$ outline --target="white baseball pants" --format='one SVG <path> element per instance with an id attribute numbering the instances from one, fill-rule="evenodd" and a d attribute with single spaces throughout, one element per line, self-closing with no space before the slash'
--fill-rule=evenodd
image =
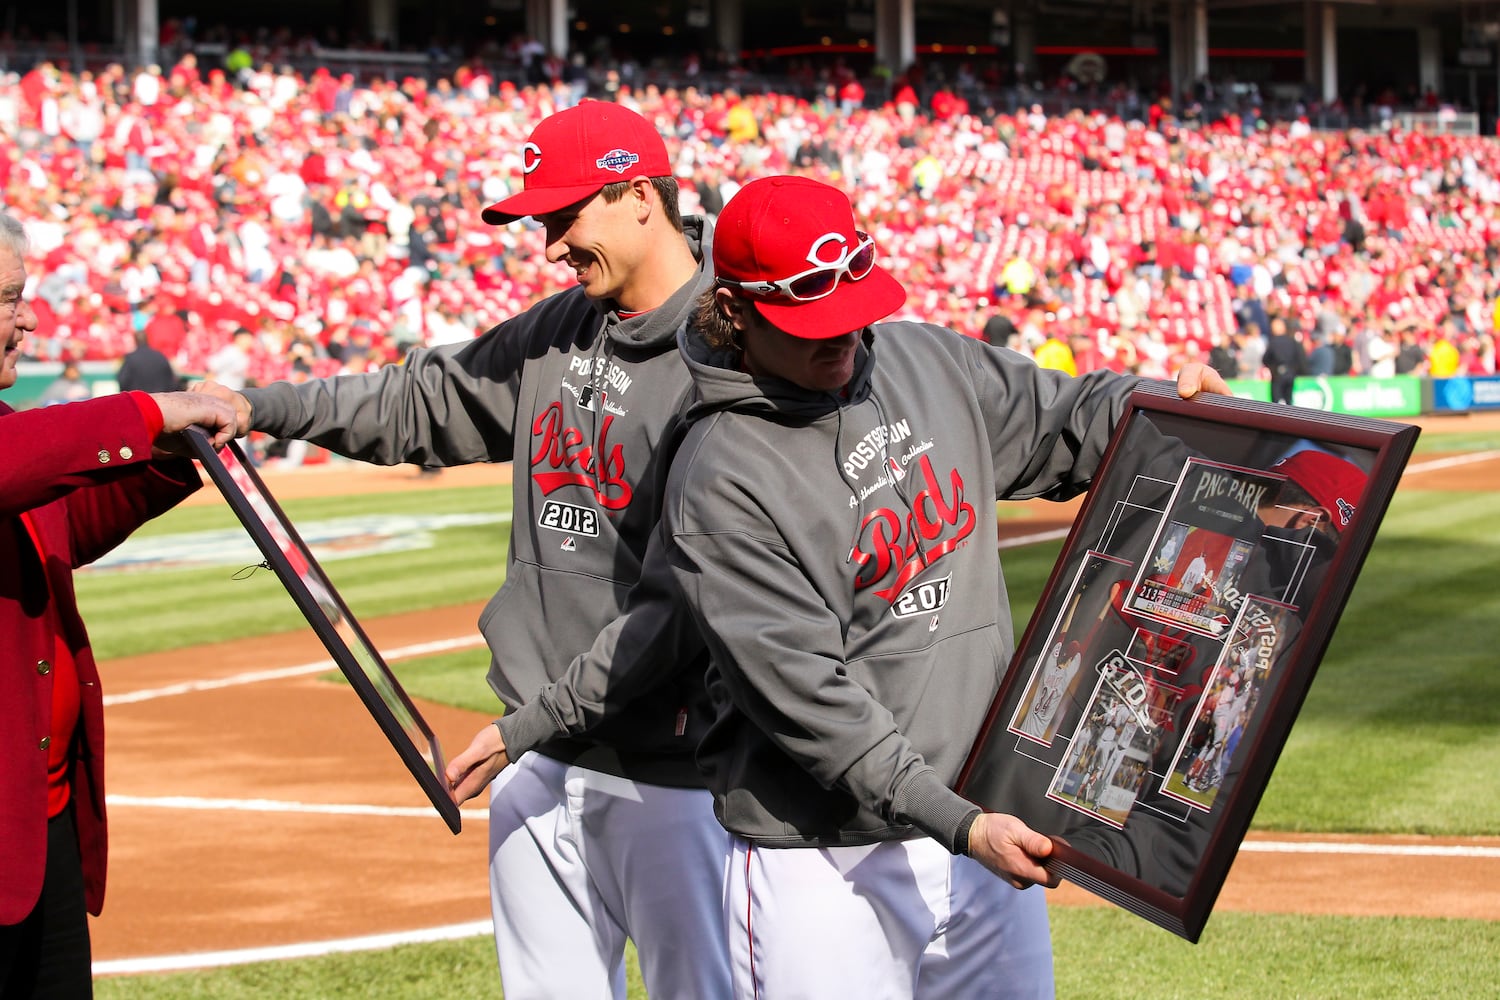
<path id="1" fill-rule="evenodd" d="M 734 836 L 726 900 L 735 1000 L 825 1000 L 842 997 L 875 1000 L 972 1000 L 998 998 L 1051 998 L 1055 991 L 1045 891 L 1039 887 L 1018 891 L 968 857 L 954 857 L 930 837 L 863 847 L 763 849 Z"/>
<path id="2" fill-rule="evenodd" d="M 623 953 L 627 937 L 635 942 L 646 987 L 653 1000 L 710 1000 L 731 995 L 723 918 L 723 889 L 730 839 L 715 818 L 709 791 L 650 785 L 575 766 L 532 752 L 501 773 L 492 784 L 490 808 L 490 886 L 497 954 L 505 1000 L 624 1000 L 626 993 Z"/>

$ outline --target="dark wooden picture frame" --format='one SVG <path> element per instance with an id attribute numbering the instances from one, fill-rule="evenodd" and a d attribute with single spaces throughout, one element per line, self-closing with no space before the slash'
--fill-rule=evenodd
<path id="1" fill-rule="evenodd" d="M 1223 397 L 1181 400 L 1170 385 L 1138 388 L 1119 425 L 955 787 L 986 809 L 1015 814 L 1054 840 L 1049 870 L 1191 941 L 1198 941 L 1420 432 L 1415 426 Z"/>
<path id="2" fill-rule="evenodd" d="M 460 810 L 449 792 L 444 774 L 445 762 L 439 741 L 334 587 L 236 442 L 216 450 L 202 431 L 192 427 L 185 433 L 194 455 L 217 486 L 293 600 L 417 782 L 453 833 L 461 831 Z"/>

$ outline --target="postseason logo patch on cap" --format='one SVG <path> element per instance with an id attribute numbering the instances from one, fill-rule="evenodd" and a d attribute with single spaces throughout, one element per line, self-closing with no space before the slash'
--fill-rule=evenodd
<path id="1" fill-rule="evenodd" d="M 640 156 L 627 150 L 617 148 L 611 150 L 596 161 L 596 167 L 613 171 L 622 174 L 628 169 L 640 161 Z"/>

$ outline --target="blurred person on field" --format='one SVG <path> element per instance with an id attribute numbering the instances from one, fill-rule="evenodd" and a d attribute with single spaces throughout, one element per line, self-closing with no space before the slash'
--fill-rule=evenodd
<path id="1" fill-rule="evenodd" d="M 210 356 L 207 361 L 208 377 L 227 388 L 235 390 L 243 389 L 248 384 L 256 338 L 251 330 L 241 326 L 234 332 L 230 340 Z"/>
<path id="2" fill-rule="evenodd" d="M 623 998 L 625 939 L 634 940 L 648 993 L 661 1000 L 700 1000 L 730 996 L 721 896 L 728 843 L 693 757 L 709 718 L 701 646 L 680 636 L 634 595 L 658 520 L 666 461 L 657 453 L 676 439 L 690 395 L 690 379 L 675 345 L 698 293 L 709 287 L 710 228 L 701 217 L 681 218 L 671 158 L 653 122 L 618 104 L 588 100 L 539 121 L 520 150 L 524 187 L 483 211 L 485 222 L 505 228 L 529 217 L 543 230 L 547 262 L 566 267 L 577 282 L 466 342 L 416 350 L 373 374 L 276 384 L 238 394 L 208 383 L 200 388 L 234 401 L 241 429 L 304 438 L 335 452 L 373 462 L 431 467 L 514 460 L 518 466 L 505 582 L 479 620 L 492 654 L 489 683 L 508 711 L 448 762 L 447 779 L 459 803 L 490 788 L 490 890 L 502 987 L 508 997 Z M 652 682 L 612 687 L 612 673 L 641 664 Z M 567 735 L 586 723 L 593 727 L 586 739 Z"/>
<path id="3" fill-rule="evenodd" d="M 1016 325 L 1010 316 L 1002 310 L 997 308 L 985 321 L 982 328 L 982 336 L 985 341 L 993 346 L 1000 347 L 1013 347 L 1012 340 L 1018 333 Z M 980 300 L 981 307 L 989 306 L 987 300 Z"/>
<path id="4" fill-rule="evenodd" d="M 1221 333 L 1216 331 L 1210 334 L 1210 350 L 1206 362 L 1226 380 L 1238 377 L 1240 372 L 1237 356 L 1229 340 Z"/>
<path id="5" fill-rule="evenodd" d="M 1426 375 L 1433 378 L 1448 378 L 1460 373 L 1461 359 L 1458 347 L 1459 337 L 1456 325 L 1451 319 L 1445 319 L 1439 326 L 1437 334 L 1428 348 L 1426 357 L 1427 365 Z"/>
<path id="6" fill-rule="evenodd" d="M 1266 346 L 1261 361 L 1270 373 L 1270 400 L 1274 403 L 1291 404 L 1295 379 L 1307 372 L 1307 355 L 1299 337 L 1288 329 L 1287 321 L 1279 316 L 1272 319 Z"/>
<path id="7" fill-rule="evenodd" d="M 190 425 L 202 426 L 219 445 L 227 441 L 234 427 L 235 413 L 224 401 L 197 394 L 129 392 L 54 407 L 17 411 L 0 402 L 0 551 L 0 624 L 6 636 L 0 663 L 0 898 L 0 995 L 9 1000 L 92 997 L 89 914 L 99 915 L 103 904 L 107 848 L 103 764 L 103 699 L 100 678 L 75 598 L 73 572 L 111 550 L 141 524 L 171 508 L 201 485 L 192 461 L 170 457 L 156 446 Z M 15 385 L 21 345 L 38 320 L 25 298 L 27 237 L 20 221 L 0 211 L 0 391 Z"/>
<path id="8" fill-rule="evenodd" d="M 1427 356 L 1415 327 L 1409 323 L 1397 328 L 1396 336 L 1398 347 L 1394 365 L 1396 374 L 1426 374 Z"/>
<path id="9" fill-rule="evenodd" d="M 1233 337 L 1233 345 L 1238 376 L 1247 379 L 1259 378 L 1263 367 L 1263 358 L 1265 347 L 1265 339 L 1259 326 L 1251 322 L 1237 329 Z"/>
<path id="10" fill-rule="evenodd" d="M 1310 341 L 1314 345 L 1307 358 L 1306 374 L 1313 376 L 1328 376 L 1336 374 L 1336 355 L 1332 345 L 1329 341 L 1329 334 L 1314 327 L 1309 334 Z"/>
<path id="11" fill-rule="evenodd" d="M 1065 498 L 1086 490 L 1137 380 L 1103 372 L 1073 378 L 949 329 L 915 322 L 880 322 L 907 302 L 906 290 L 879 262 L 877 242 L 858 227 L 848 195 L 810 177 L 772 176 L 747 183 L 720 215 L 713 254 L 716 286 L 701 293 L 693 323 L 679 336 L 697 396 L 668 478 L 662 525 L 668 551 L 657 566 L 675 585 L 710 651 L 708 682 L 717 717 L 697 753 L 734 846 L 725 901 L 736 998 L 838 997 L 920 998 L 1053 996 L 1053 972 L 1043 884 L 1057 884 L 1042 866 L 1052 844 L 1013 816 L 983 812 L 950 788 L 995 696 L 1013 638 L 997 549 L 976 536 L 996 499 Z M 1195 364 L 1178 381 L 1180 395 L 1228 390 L 1211 370 Z"/>
<path id="12" fill-rule="evenodd" d="M 1049 331 L 1044 341 L 1034 349 L 1033 357 L 1038 367 L 1059 371 L 1074 377 L 1078 374 L 1076 362 L 1070 347 L 1057 330 L 1062 321 L 1054 320 L 1049 326 Z"/>
<path id="13" fill-rule="evenodd" d="M 89 398 L 92 394 L 92 389 L 82 375 L 77 362 L 67 361 L 59 375 L 43 389 L 37 400 L 38 405 L 47 406 Z"/>
<path id="14" fill-rule="evenodd" d="M 151 344 L 148 333 L 143 330 L 134 335 L 134 346 L 122 361 L 116 377 L 120 391 L 169 392 L 181 388 L 180 380 L 169 358 Z"/>
<path id="15" fill-rule="evenodd" d="M 1365 373 L 1378 378 L 1387 378 L 1396 375 L 1396 359 L 1398 346 L 1380 324 L 1370 323 L 1365 326 L 1363 331 L 1362 352 L 1366 360 Z"/>

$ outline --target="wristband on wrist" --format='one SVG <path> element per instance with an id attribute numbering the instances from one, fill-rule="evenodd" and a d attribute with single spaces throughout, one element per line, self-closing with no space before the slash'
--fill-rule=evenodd
<path id="1" fill-rule="evenodd" d="M 972 827 L 981 814 L 982 810 L 976 808 L 963 819 L 959 825 L 955 837 L 953 854 L 963 856 L 969 856 L 970 845 L 969 840 Z"/>

